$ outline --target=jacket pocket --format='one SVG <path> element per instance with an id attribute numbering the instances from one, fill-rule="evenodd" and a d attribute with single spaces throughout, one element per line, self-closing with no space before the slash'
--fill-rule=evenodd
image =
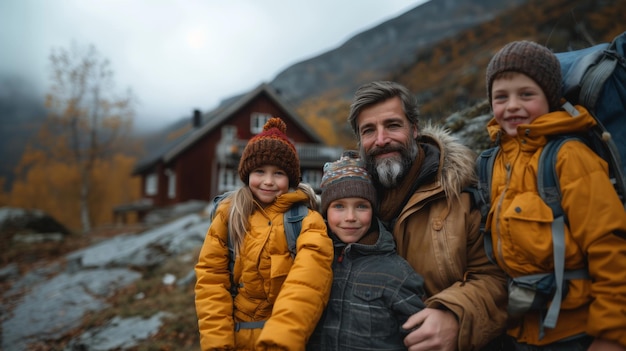
<path id="1" fill-rule="evenodd" d="M 277 254 L 269 256 L 271 260 L 270 271 L 270 282 L 268 294 L 268 299 L 271 303 L 275 302 L 281 288 L 284 283 L 291 268 L 293 264 L 293 260 L 290 254 L 286 253 L 287 254 Z"/>
<path id="2" fill-rule="evenodd" d="M 535 193 L 528 192 L 516 195 L 507 208 L 503 211 L 503 221 L 504 229 L 501 233 L 502 246 L 505 256 L 513 256 L 519 265 L 530 264 L 540 267 L 552 266 L 552 246 L 551 225 L 553 221 L 553 215 L 549 206 Z"/>
<path id="3" fill-rule="evenodd" d="M 353 285 L 353 297 L 350 310 L 350 319 L 351 325 L 350 330 L 361 336 L 368 336 L 379 338 L 384 338 L 398 332 L 399 328 L 396 320 L 393 316 L 383 297 L 385 288 L 383 286 L 368 284 L 357 284 Z"/>

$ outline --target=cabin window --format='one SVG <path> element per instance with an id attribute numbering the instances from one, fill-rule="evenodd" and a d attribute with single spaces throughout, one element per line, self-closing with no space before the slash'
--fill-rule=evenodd
<path id="1" fill-rule="evenodd" d="M 236 138 L 237 134 L 237 127 L 233 125 L 226 125 L 222 127 L 221 135 L 223 140 L 233 140 Z"/>
<path id="2" fill-rule="evenodd" d="M 165 173 L 168 178 L 168 190 L 167 195 L 168 193 L 168 198 L 173 199 L 175 198 L 176 194 L 176 174 L 174 170 L 170 169 L 166 169 Z"/>
<path id="3" fill-rule="evenodd" d="M 238 173 L 236 169 L 228 168 L 221 168 L 218 173 L 218 188 L 217 190 L 220 194 L 224 192 L 234 190 L 238 188 L 241 184 Z"/>
<path id="4" fill-rule="evenodd" d="M 255 112 L 256 113 L 252 113 L 251 118 L 251 131 L 252 135 L 254 135 L 258 134 L 263 131 L 263 127 L 268 120 L 272 117 L 271 114 Z"/>
<path id="5" fill-rule="evenodd" d="M 158 176 L 155 172 L 150 174 L 146 175 L 145 182 L 145 194 L 149 196 L 157 195 L 158 191 Z"/>
<path id="6" fill-rule="evenodd" d="M 316 170 L 304 170 L 302 174 L 302 182 L 306 183 L 310 185 L 315 189 L 319 189 L 321 183 L 322 175 L 323 177 L 322 171 Z"/>

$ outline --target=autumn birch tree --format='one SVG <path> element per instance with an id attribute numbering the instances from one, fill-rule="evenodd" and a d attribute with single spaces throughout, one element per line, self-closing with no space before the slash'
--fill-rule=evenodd
<path id="1" fill-rule="evenodd" d="M 37 142 L 49 159 L 66 164 L 77 171 L 77 181 L 75 185 L 79 198 L 79 214 L 83 231 L 88 232 L 91 228 L 92 217 L 89 198 L 92 188 L 93 170 L 99 162 L 111 159 L 126 144 L 121 141 L 126 138 L 131 130 L 134 116 L 134 98 L 131 90 L 127 90 L 119 96 L 114 90 L 114 75 L 109 61 L 102 56 L 93 45 L 83 46 L 73 43 L 69 50 L 63 48 L 53 49 L 49 58 L 51 66 L 51 86 L 46 98 L 47 118 L 39 134 Z"/>

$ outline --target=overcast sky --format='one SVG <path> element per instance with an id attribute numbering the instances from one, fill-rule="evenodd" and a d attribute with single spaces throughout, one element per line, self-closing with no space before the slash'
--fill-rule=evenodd
<path id="1" fill-rule="evenodd" d="M 337 47 L 356 34 L 397 16 L 421 4 L 424 0 L 148 0 L 0 0 L 0 74 L 19 74 L 26 78 L 42 97 L 49 85 L 49 56 L 53 48 L 69 48 L 73 41 L 81 45 L 94 44 L 102 56 L 110 60 L 115 74 L 116 90 L 131 88 L 139 100 L 136 124 L 159 126 L 190 115 L 194 107 L 206 111 L 216 107 L 220 100 L 250 90 L 263 81 L 268 82 L 289 66 Z"/>

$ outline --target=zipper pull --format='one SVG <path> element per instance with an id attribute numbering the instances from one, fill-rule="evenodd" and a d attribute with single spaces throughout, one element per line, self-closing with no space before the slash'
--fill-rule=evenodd
<path id="1" fill-rule="evenodd" d="M 340 254 L 337 259 L 338 264 L 339 263 L 342 263 L 345 251 L 345 248 L 343 248 Z"/>

